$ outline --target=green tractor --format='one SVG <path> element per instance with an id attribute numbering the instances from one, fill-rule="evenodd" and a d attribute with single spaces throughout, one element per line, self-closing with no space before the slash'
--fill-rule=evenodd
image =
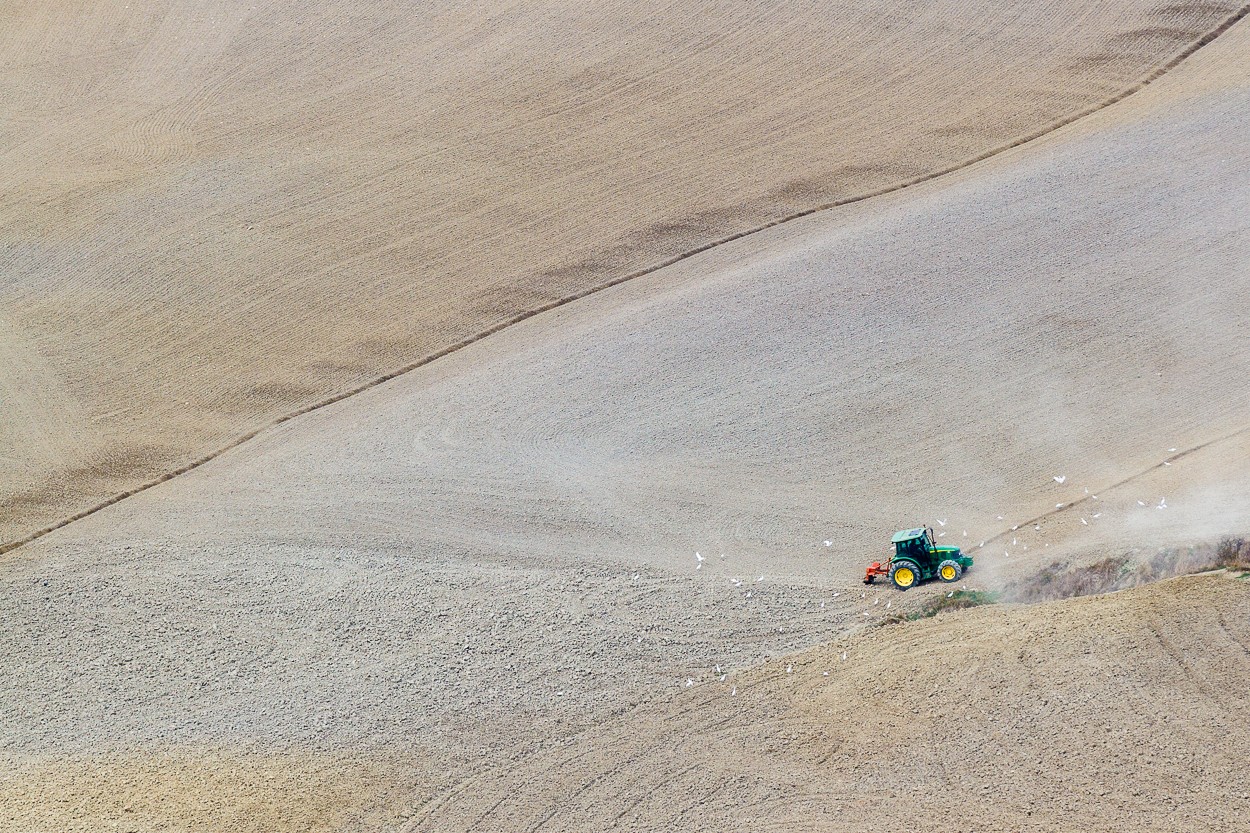
<path id="1" fill-rule="evenodd" d="M 896 551 L 885 565 L 875 561 L 867 570 L 863 583 L 872 584 L 876 576 L 887 576 L 899 590 L 906 590 L 921 582 L 936 578 L 948 583 L 958 581 L 966 570 L 974 564 L 972 558 L 962 554 L 958 547 L 935 545 L 932 528 L 921 528 L 906 529 L 895 533 L 891 541 Z"/>

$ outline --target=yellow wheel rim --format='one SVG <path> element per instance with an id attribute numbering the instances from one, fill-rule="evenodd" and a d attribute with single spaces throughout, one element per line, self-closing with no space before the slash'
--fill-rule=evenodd
<path id="1" fill-rule="evenodd" d="M 955 579 L 956 575 L 956 571 L 953 565 L 947 565 L 941 568 L 941 577 L 945 580 L 950 581 Z"/>
<path id="2" fill-rule="evenodd" d="M 915 573 L 909 568 L 905 567 L 901 567 L 894 572 L 895 582 L 901 586 L 909 586 L 915 582 Z"/>

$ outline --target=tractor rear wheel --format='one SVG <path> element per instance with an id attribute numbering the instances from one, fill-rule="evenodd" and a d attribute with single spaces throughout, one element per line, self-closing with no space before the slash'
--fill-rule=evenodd
<path id="1" fill-rule="evenodd" d="M 938 577 L 944 582 L 951 583 L 959 580 L 963 572 L 962 564 L 954 560 L 946 560 L 940 563 L 937 572 Z"/>
<path id="2" fill-rule="evenodd" d="M 911 561 L 896 561 L 891 564 L 889 572 L 889 578 L 898 589 L 905 591 L 919 583 L 921 576 L 918 566 Z"/>

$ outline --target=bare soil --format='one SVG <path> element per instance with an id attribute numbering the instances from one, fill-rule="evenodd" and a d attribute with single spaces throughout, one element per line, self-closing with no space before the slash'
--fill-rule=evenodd
<path id="1" fill-rule="evenodd" d="M 305 0 L 276 3 L 180 0 L 125 5 L 58 0 L 8 3 L 0 30 L 0 77 L 7 115 L 0 133 L 0 247 L 6 264 L 0 286 L 0 543 L 11 542 L 188 464 L 279 418 L 425 358 L 530 311 L 791 213 L 905 184 L 1034 134 L 1136 86 L 1234 14 L 1234 3 L 948 1 L 937 3 L 790 2 L 765 6 L 549 2 L 404 5 Z"/>
<path id="2" fill-rule="evenodd" d="M 768 230 L 517 324 L 391 382 L 285 423 L 199 467 L 5 554 L 0 575 L 0 829 L 293 830 L 857 829 L 1239 831 L 1246 816 L 1247 581 L 1211 575 L 1036 606 L 993 605 L 898 626 L 884 622 L 955 588 L 931 585 L 906 593 L 858 583 L 896 527 L 924 522 L 977 558 L 960 587 L 1003 589 L 1057 562 L 1149 564 L 1161 549 L 1243 533 L 1250 510 L 1250 330 L 1250 201 L 1250 30 L 1243 22 L 1134 97 L 1044 138 L 947 177 Z M 64 242 L 11 205 L 42 241 L 15 261 L 47 273 L 6 282 L 0 314 L 23 322 L 23 337 L 0 342 L 21 373 L 79 381 L 17 386 L 14 454 L 13 471 L 56 470 L 58 455 L 83 436 L 83 489 L 24 501 L 15 529 L 97 492 L 102 470 L 89 456 L 121 435 L 147 438 L 156 462 L 271 411 L 249 405 L 225 417 L 198 362 L 255 372 L 254 384 L 303 378 L 327 331 L 355 364 L 334 386 L 394 358 L 394 332 L 447 335 L 404 287 L 314 258 L 305 222 L 336 229 L 371 254 L 416 188 L 404 162 L 393 191 L 343 188 L 364 164 L 375 123 L 407 136 L 378 109 L 341 173 L 310 203 L 244 164 L 255 205 L 311 248 L 219 247 L 211 257 L 192 244 L 235 221 L 213 207 L 154 237 L 144 212 L 117 226 L 65 212 Z M 219 38 L 253 37 L 265 84 L 208 60 L 222 85 L 144 129 L 161 136 L 181 115 L 234 100 L 258 128 L 238 137 L 279 180 L 290 115 L 252 105 L 300 89 L 311 58 L 261 50 L 259 21 L 337 50 L 389 41 L 365 10 L 321 18 L 245 17 Z M 473 223 L 513 229 L 500 188 L 484 201 L 450 144 L 428 163 L 467 184 L 443 224 L 405 230 L 411 246 L 484 246 L 524 255 Z M 124 268 L 62 276 L 55 259 L 116 250 L 121 264 L 134 240 L 177 251 L 185 270 L 145 265 L 152 307 L 135 302 Z M 1132 7 L 1002 7 L 997 13 L 1073 24 L 1046 54 L 1075 49 L 1109 20 L 1137 32 L 1151 15 Z M 575 163 L 560 182 L 570 210 L 614 241 L 621 229 L 573 197 L 599 188 L 635 219 L 637 193 Z M 132 21 L 136 61 L 186 59 L 178 27 L 201 18 L 171 14 Z M 672 192 L 657 218 L 719 203 L 681 177 L 714 157 L 700 144 L 697 165 L 620 174 Z M 1027 59 L 1034 38 L 962 51 L 979 95 L 1015 75 L 992 70 L 996 48 Z M 28 6 L 4 36 L 33 43 L 91 19 Z M 526 14 L 431 17 L 428 32 L 525 31 Z M 99 87 L 55 87 L 73 113 L 106 112 L 125 84 L 112 76 Z M 373 101 L 343 94 L 307 111 L 309 135 L 345 136 L 328 112 Z M 516 306 L 465 272 L 446 258 L 448 287 L 480 289 L 494 311 Z M 591 233 L 568 216 L 525 227 L 552 244 Z M 511 54 L 511 39 L 448 41 L 446 53 Z M 750 152 L 801 168 L 781 129 Z M 959 79 L 932 37 L 922 77 Z M 188 417 L 148 416 L 144 400 L 160 388 Z M 544 135 L 538 126 L 502 121 L 491 142 Z M 147 476 L 124 455 L 105 474 L 119 485 Z M 460 317 L 472 309 L 455 291 L 424 307 Z M 409 79 L 452 77 L 469 68 L 431 63 Z M 648 110 L 613 109 L 604 136 Z M 705 49 L 744 48 L 730 24 Z M 1172 7 L 1158 14 L 1217 16 L 1223 6 Z M 440 114 L 487 104 L 461 91 Z M 314 386 L 270 400 L 285 408 L 321 391 Z M 864 70 L 886 90 L 925 88 Z M 902 56 L 918 32 L 889 25 Z M 80 178 L 82 199 L 121 206 Z M 1021 68 L 1019 95 L 1049 87 Z M 328 307 L 359 310 L 327 330 Z M 212 120 L 194 116 L 190 136 L 211 135 Z M 554 60 L 576 38 L 542 41 Z M 1162 30 L 1112 42 L 1130 45 L 1170 36 Z M 150 147 L 143 131 L 118 138 L 127 147 Z M 57 349 L 82 354 L 73 374 Z M 158 306 L 185 302 L 185 320 Z M 286 259 L 303 250 L 307 276 Z M 1014 32 L 989 16 L 986 33 Z"/>
<path id="3" fill-rule="evenodd" d="M 1250 583 L 1215 576 L 1180 579 L 1119 594 L 1023 608 L 993 606 L 869 632 L 856 638 L 785 658 L 628 713 L 560 747 L 476 778 L 422 809 L 404 830 L 457 831 L 563 830 L 860 831 L 900 828 L 923 831 L 1050 831 L 1079 823 L 1091 830 L 1238 831 L 1250 812 L 1250 736 L 1244 716 L 1250 673 Z"/>

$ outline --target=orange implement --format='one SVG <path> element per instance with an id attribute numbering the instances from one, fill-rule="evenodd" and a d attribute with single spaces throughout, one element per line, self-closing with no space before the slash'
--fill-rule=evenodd
<path id="1" fill-rule="evenodd" d="M 884 566 L 879 562 L 873 562 L 867 569 L 863 582 L 866 584 L 872 584 L 876 576 L 888 576 L 888 568 Z"/>

